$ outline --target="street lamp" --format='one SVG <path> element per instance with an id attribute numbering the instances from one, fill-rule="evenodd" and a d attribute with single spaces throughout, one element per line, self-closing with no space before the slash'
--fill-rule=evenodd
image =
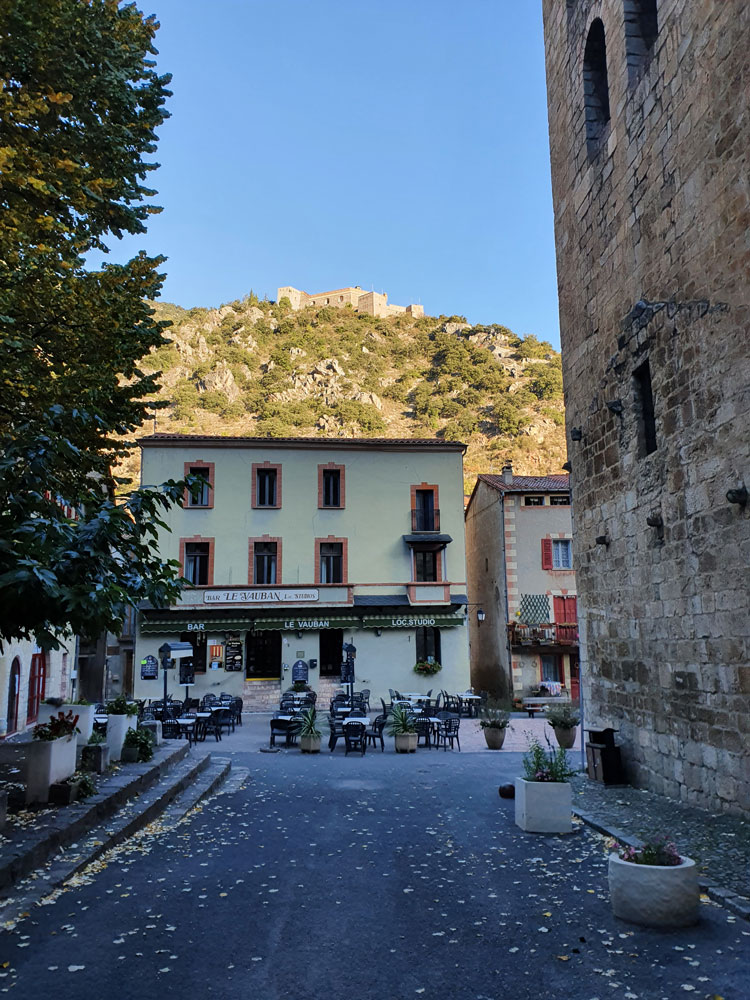
<path id="1" fill-rule="evenodd" d="M 479 624 L 485 621 L 486 617 L 486 613 L 480 608 L 477 612 L 477 620 Z"/>
<path id="2" fill-rule="evenodd" d="M 168 683 L 167 670 L 173 668 L 174 660 L 193 656 L 193 647 L 191 643 L 179 641 L 177 642 L 166 642 L 159 648 L 158 652 L 161 660 L 164 682 L 163 709 L 166 709 L 168 690 Z"/>

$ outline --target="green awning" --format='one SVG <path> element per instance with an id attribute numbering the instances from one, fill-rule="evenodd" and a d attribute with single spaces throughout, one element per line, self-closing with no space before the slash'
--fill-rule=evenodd
<path id="1" fill-rule="evenodd" d="M 362 622 L 362 627 L 369 628 L 395 628 L 444 627 L 459 626 L 467 624 L 464 614 L 448 613 L 434 613 L 423 611 L 412 611 L 408 613 L 385 616 L 366 616 Z"/>
<path id="2" fill-rule="evenodd" d="M 270 630 L 313 631 L 323 629 L 353 629 L 359 627 L 360 619 L 356 617 L 335 616 L 305 617 L 300 618 L 291 616 L 283 618 L 260 618 L 255 620 L 254 627 L 256 631 Z"/>

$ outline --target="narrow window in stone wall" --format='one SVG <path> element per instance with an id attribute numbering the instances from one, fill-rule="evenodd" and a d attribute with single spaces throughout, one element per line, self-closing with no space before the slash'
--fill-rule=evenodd
<path id="1" fill-rule="evenodd" d="M 603 23 L 599 17 L 592 22 L 585 47 L 583 73 L 586 134 L 589 158 L 594 158 L 599 151 L 604 133 L 610 120 L 610 110 L 605 35 Z"/>
<path id="2" fill-rule="evenodd" d="M 639 420 L 639 450 L 641 457 L 656 451 L 657 445 L 655 414 L 650 367 L 647 359 L 633 372 L 635 399 Z"/>
<path id="3" fill-rule="evenodd" d="M 624 11 L 627 65 L 629 79 L 632 84 L 639 78 L 642 67 L 647 63 L 654 46 L 658 32 L 657 4 L 655 0 L 624 0 Z"/>

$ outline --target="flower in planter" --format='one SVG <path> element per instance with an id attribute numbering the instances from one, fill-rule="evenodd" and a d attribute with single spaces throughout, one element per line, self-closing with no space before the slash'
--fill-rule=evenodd
<path id="1" fill-rule="evenodd" d="M 681 865 L 683 857 L 678 853 L 675 843 L 666 835 L 652 835 L 638 847 L 631 845 L 621 845 L 618 841 L 611 839 L 606 842 L 608 851 L 617 853 L 620 859 L 635 864 L 668 867 Z"/>
<path id="2" fill-rule="evenodd" d="M 488 700 L 481 710 L 481 714 L 479 724 L 482 729 L 507 729 L 510 725 L 510 715 L 502 702 L 495 700 Z"/>
<path id="3" fill-rule="evenodd" d="M 55 717 L 51 717 L 49 722 L 40 724 L 34 727 L 33 734 L 33 739 L 41 741 L 53 741 L 63 736 L 70 737 L 79 732 L 77 725 L 79 715 L 73 715 L 72 709 L 66 714 L 61 711 Z"/>
<path id="4" fill-rule="evenodd" d="M 415 673 L 425 676 L 430 676 L 439 672 L 442 668 L 441 664 L 436 661 L 418 661 L 415 665 L 413 669 Z"/>
<path id="5" fill-rule="evenodd" d="M 560 783 L 567 782 L 579 772 L 570 766 L 565 748 L 552 748 L 548 741 L 546 750 L 535 736 L 530 736 L 528 742 L 528 749 L 524 755 L 523 761 L 524 777 L 527 781 L 538 782 L 551 782 Z"/>

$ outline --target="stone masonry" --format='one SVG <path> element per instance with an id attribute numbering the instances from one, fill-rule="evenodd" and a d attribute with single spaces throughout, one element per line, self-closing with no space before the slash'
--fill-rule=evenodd
<path id="1" fill-rule="evenodd" d="M 750 506 L 747 502 L 750 378 L 747 346 L 750 323 L 750 189 L 747 181 L 750 140 L 750 6 L 733 0 L 700 3 L 668 0 L 544 0 L 548 101 L 569 460 L 572 465 L 574 542 L 580 610 L 582 668 L 588 722 L 617 727 L 632 781 L 696 805 L 740 813 L 750 812 L 750 587 Z"/>

